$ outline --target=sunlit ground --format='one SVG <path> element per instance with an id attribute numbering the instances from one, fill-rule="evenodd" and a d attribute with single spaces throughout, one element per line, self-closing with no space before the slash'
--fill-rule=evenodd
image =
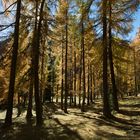
<path id="1" fill-rule="evenodd" d="M 25 118 L 26 112 L 23 112 L 20 117 L 16 117 L 17 111 L 16 113 L 16 109 L 14 109 L 13 121 L 15 123 L 9 128 L 4 128 L 2 125 L 4 121 L 5 113 L 5 111 L 1 111 L 0 114 L 1 123 L 0 136 L 0 140 L 110 140 L 115 140 L 122 139 L 120 140 L 129 139 L 136 140 L 140 139 L 140 97 L 131 97 L 120 101 L 121 111 L 120 113 L 113 112 L 113 113 L 115 117 L 111 120 L 105 119 L 102 115 L 102 105 L 100 104 L 100 100 L 96 101 L 96 104 L 93 104 L 87 107 L 86 106 L 87 112 L 81 113 L 80 109 L 78 108 L 79 107 L 75 108 L 68 109 L 69 114 L 66 114 L 58 108 L 60 108 L 58 104 L 54 103 L 46 103 L 44 106 L 44 125 L 40 128 L 36 127 L 35 124 L 35 113 L 34 111 L 34 116 L 31 122 L 27 123 Z"/>

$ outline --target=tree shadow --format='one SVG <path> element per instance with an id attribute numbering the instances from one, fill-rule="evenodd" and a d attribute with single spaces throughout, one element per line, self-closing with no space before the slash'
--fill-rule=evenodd
<path id="1" fill-rule="evenodd" d="M 61 126 L 64 128 L 65 132 L 67 132 L 68 135 L 72 137 L 72 136 L 76 137 L 74 138 L 78 140 L 83 140 L 83 138 L 75 131 L 71 130 L 68 126 L 69 125 L 65 125 L 60 122 L 59 119 L 56 118 L 54 119 L 55 121 L 56 122 Z M 74 140 L 74 139 L 73 138 L 73 140 Z"/>
<path id="2" fill-rule="evenodd" d="M 132 107 L 136 108 L 140 108 L 140 104 L 121 104 L 121 107 L 127 107 L 134 108 Z"/>
<path id="3" fill-rule="evenodd" d="M 102 116 L 97 116 L 97 114 L 90 116 L 89 115 L 85 113 L 75 112 L 76 113 L 72 113 L 77 116 L 81 116 L 85 119 L 82 120 L 84 120 L 83 125 L 90 122 L 91 122 L 92 127 L 95 128 L 94 130 L 95 136 L 94 134 L 93 139 L 101 139 L 101 140 L 105 138 L 110 140 L 114 139 L 118 140 L 116 139 L 128 139 L 130 137 L 134 138 L 138 138 L 136 136 L 138 136 L 140 131 L 140 129 L 136 130 L 135 129 L 133 130 L 131 129 L 135 128 L 137 128 L 134 126 L 140 126 L 140 125 L 135 124 L 130 122 L 127 120 L 120 118 L 113 117 L 110 119 L 107 118 Z M 128 133 L 128 134 L 127 134 L 123 136 L 124 135 L 119 135 L 119 133 L 115 133 L 112 131 L 122 131 Z M 132 132 L 136 134 L 137 135 L 135 136 L 131 134 L 129 137 L 129 132 L 131 132 L 131 130 L 132 130 Z M 78 125 L 76 126 L 81 125 L 82 125 L 80 122 L 76 124 Z M 105 129 L 106 127 L 107 129 L 107 130 Z M 109 128 L 109 132 L 108 130 Z"/>
<path id="4" fill-rule="evenodd" d="M 140 126 L 139 124 L 132 123 L 128 120 L 127 120 L 113 116 L 112 117 L 111 119 L 108 119 L 108 121 L 114 121 L 119 123 L 122 124 L 126 125 L 127 128 L 127 125 L 136 126 Z"/>
<path id="5" fill-rule="evenodd" d="M 35 120 L 33 119 L 29 121 L 26 122 L 28 123 L 14 122 L 12 126 L 8 127 L 2 127 L 4 126 L 0 125 L 0 140 L 83 140 L 81 136 L 75 131 L 70 129 L 68 126 L 68 125 L 61 124 L 61 122 L 57 119 L 47 119 L 48 123 L 47 127 L 45 124 L 41 127 L 37 127 L 35 124 Z M 51 121 L 51 126 L 50 124 Z"/>
<path id="6" fill-rule="evenodd" d="M 139 116 L 140 115 L 140 111 L 134 111 L 122 110 L 122 109 L 118 111 L 118 113 L 129 116 Z"/>
<path id="7" fill-rule="evenodd" d="M 103 139 L 110 140 L 130 140 L 130 139 L 134 140 L 138 140 L 138 137 L 140 136 L 136 135 L 127 135 L 129 134 L 122 136 L 124 135 L 114 134 L 113 132 L 114 130 L 113 129 L 109 131 L 110 132 L 103 130 L 99 130 L 99 129 L 95 131 L 96 137 L 98 137 L 98 139 L 96 140 L 105 140 Z"/>

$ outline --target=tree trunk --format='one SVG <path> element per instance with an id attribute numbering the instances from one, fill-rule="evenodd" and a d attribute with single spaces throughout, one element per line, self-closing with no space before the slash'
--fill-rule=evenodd
<path id="1" fill-rule="evenodd" d="M 87 82 L 88 86 L 87 93 L 88 91 L 87 96 L 87 105 L 91 104 L 90 103 L 90 79 L 89 75 L 90 77 L 89 70 L 90 72 L 89 63 L 89 59 L 88 62 L 88 78 L 87 76 L 88 80 L 88 84 Z"/>
<path id="2" fill-rule="evenodd" d="M 56 91 L 57 89 L 56 94 L 56 103 L 58 103 L 58 93 L 59 85 L 57 83 L 57 87 Z"/>
<path id="3" fill-rule="evenodd" d="M 92 70 L 92 65 L 90 63 L 90 102 L 93 103 L 93 78 L 92 73 L 93 75 Z"/>
<path id="4" fill-rule="evenodd" d="M 29 119 L 31 119 L 32 115 L 33 117 L 32 112 L 32 105 L 33 91 L 33 71 L 31 66 L 30 82 L 29 93 L 28 105 L 26 118 Z"/>
<path id="5" fill-rule="evenodd" d="M 117 90 L 115 78 L 114 69 L 113 59 L 112 52 L 112 28 L 111 30 L 112 26 L 112 5 L 111 0 L 109 2 L 109 13 L 110 11 L 109 16 L 109 52 L 108 50 L 109 54 L 110 68 L 111 75 L 112 87 L 113 91 L 112 96 L 113 94 L 113 100 L 114 110 L 119 111 L 118 102 L 117 94 Z"/>
<path id="6" fill-rule="evenodd" d="M 34 46 L 34 86 L 35 96 L 36 112 L 36 122 L 37 120 L 36 124 L 38 125 L 42 125 L 43 122 L 42 117 L 42 107 L 39 90 L 39 54 L 40 44 L 41 28 L 41 24 L 43 16 L 43 9 L 45 1 L 46 0 L 42 0 L 41 6 L 40 9 L 40 17 L 37 30 L 36 31 L 36 35 L 35 33 L 36 38 Z M 38 8 L 38 3 L 37 6 L 36 8 Z M 36 13 L 38 13 L 37 11 Z M 37 4 L 37 1 L 36 2 Z"/>
<path id="7" fill-rule="evenodd" d="M 20 93 L 18 91 L 18 108 L 17 106 L 18 112 L 17 117 L 19 117 L 21 113 L 21 108 L 20 104 L 21 106 L 20 99 Z"/>
<path id="8" fill-rule="evenodd" d="M 138 93 L 137 82 L 137 73 L 136 68 L 137 70 L 136 61 L 136 51 L 134 46 L 134 73 L 135 85 L 135 89 L 134 93 L 135 91 L 135 96 L 139 95 L 138 94 L 137 91 Z"/>
<path id="9" fill-rule="evenodd" d="M 103 8 L 102 6 L 103 12 L 102 20 L 103 22 L 103 113 L 105 117 L 110 117 L 111 115 L 110 107 L 109 102 L 108 86 L 108 78 L 107 63 L 107 0 L 103 0 Z"/>
<path id="10" fill-rule="evenodd" d="M 64 84 L 63 79 L 63 72 L 64 74 L 63 65 L 63 55 L 64 51 L 63 46 L 63 42 L 62 43 L 62 70 L 61 68 L 62 72 L 61 76 L 62 74 L 61 85 L 61 108 L 63 111 L 63 97 L 64 99 L 63 94 L 64 87 L 63 82 Z M 63 41 L 63 37 L 62 36 L 62 41 Z"/>
<path id="11" fill-rule="evenodd" d="M 68 84 L 67 77 L 68 75 L 67 72 L 68 74 L 67 70 L 68 69 L 67 66 L 68 61 L 67 63 L 68 55 L 68 7 L 66 7 L 66 9 L 65 13 L 66 11 L 65 15 L 66 13 L 65 18 L 65 23 L 66 21 L 65 29 L 66 37 L 65 48 L 66 46 L 65 51 L 65 97 L 64 108 L 64 112 L 67 113 L 68 113 L 67 110 L 67 104 L 68 90 Z"/>
<path id="12" fill-rule="evenodd" d="M 81 110 L 83 113 L 85 111 L 84 107 L 85 103 L 86 93 L 85 78 L 85 52 L 84 39 L 84 28 L 83 17 L 84 15 L 83 10 L 82 8 L 82 12 L 81 25 L 81 44 L 82 56 L 82 60 L 83 68 L 82 66 L 83 70 L 83 100 Z M 82 7 L 83 9 L 83 6 Z"/>
<path id="13" fill-rule="evenodd" d="M 80 53 L 80 66 L 79 79 L 79 107 L 81 107 L 81 90 L 82 76 L 82 50 Z"/>
<path id="14" fill-rule="evenodd" d="M 92 69 L 92 76 L 93 84 L 92 88 L 93 92 L 93 99 L 95 102 L 96 96 L 96 79 L 94 69 Z"/>
<path id="15" fill-rule="evenodd" d="M 14 42 L 12 48 L 13 46 L 12 55 L 11 67 L 10 76 L 10 81 L 9 86 L 8 97 L 7 112 L 6 111 L 5 125 L 10 125 L 12 124 L 12 120 L 13 106 L 14 90 L 15 84 L 16 70 L 17 60 L 18 52 L 18 48 L 19 32 L 19 28 L 20 22 L 19 24 L 20 18 L 21 2 L 21 0 L 18 0 L 17 2 L 17 6 L 16 21 L 15 25 L 14 38 Z"/>
<path id="16" fill-rule="evenodd" d="M 77 81 L 76 76 L 76 51 L 74 51 L 74 106 L 76 106 L 76 79 Z"/>
<path id="17" fill-rule="evenodd" d="M 70 107 L 72 105 L 73 101 L 73 97 L 74 91 L 73 93 L 74 87 L 74 80 L 73 67 L 74 63 L 73 65 L 73 46 L 71 46 L 70 51 L 71 51 L 70 54 L 71 54 L 70 61 L 71 66 L 70 71 L 70 79 L 69 82 L 70 80 L 69 86 L 70 84 L 69 88 L 70 86 Z"/>
<path id="18" fill-rule="evenodd" d="M 45 42 L 44 40 L 42 46 L 43 44 L 42 48 L 43 46 L 42 51 L 41 64 L 41 80 L 40 89 L 40 93 L 41 103 L 43 103 L 43 97 L 44 85 L 45 81 L 44 72 L 44 61 L 45 57 L 44 59 L 45 55 Z"/>

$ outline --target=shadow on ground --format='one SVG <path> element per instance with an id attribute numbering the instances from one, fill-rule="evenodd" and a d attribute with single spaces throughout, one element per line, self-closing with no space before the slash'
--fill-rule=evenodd
<path id="1" fill-rule="evenodd" d="M 52 125 L 49 124 L 48 127 L 43 126 L 41 127 L 37 127 L 27 123 L 28 124 L 14 123 L 12 127 L 6 128 L 1 125 L 0 132 L 0 139 L 3 140 L 83 140 L 77 132 L 73 131 L 67 127 L 67 126 L 60 123 L 59 120 L 55 120 Z M 48 124 L 49 122 L 53 120 L 48 120 Z"/>
<path id="2" fill-rule="evenodd" d="M 8 128 L 3 127 L 3 121 L 1 118 L 0 123 L 0 140 L 115 140 L 122 139 L 120 140 L 129 139 L 138 140 L 140 137 L 140 124 L 139 111 L 140 110 L 134 111 L 133 110 L 133 106 L 132 105 L 128 106 L 131 110 L 130 111 L 122 109 L 119 112 L 118 116 L 114 115 L 117 117 L 112 117 L 112 119 L 108 119 L 102 116 L 102 108 L 101 104 L 93 104 L 89 106 L 86 107 L 87 112 L 80 112 L 80 109 L 76 108 L 73 108 L 69 109 L 69 114 L 66 114 L 59 110 L 60 106 L 56 104 L 46 103 L 43 108 L 44 110 L 44 125 L 41 127 L 36 127 L 35 124 L 35 116 L 32 120 L 28 121 L 23 121 L 21 122 L 14 119 L 14 122 L 12 126 Z M 135 120 L 132 118 L 134 117 L 138 118 Z M 127 118 L 124 117 L 127 116 Z"/>

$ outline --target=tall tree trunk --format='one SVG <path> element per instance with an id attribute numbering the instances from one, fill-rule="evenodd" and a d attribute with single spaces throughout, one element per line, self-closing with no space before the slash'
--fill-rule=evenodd
<path id="1" fill-rule="evenodd" d="M 43 47 L 42 45 L 42 51 L 41 64 L 41 81 L 40 88 L 40 92 L 41 104 L 43 101 L 43 97 L 44 85 L 45 81 L 44 72 L 44 61 L 45 57 L 44 59 L 45 55 L 45 42 L 43 39 L 43 45 L 42 43 Z"/>
<path id="2" fill-rule="evenodd" d="M 137 70 L 136 61 L 136 51 L 134 46 L 134 74 L 135 86 L 135 92 L 134 90 L 135 94 L 136 97 L 138 93 L 136 92 L 138 92 L 137 87 L 137 73 L 136 68 Z"/>
<path id="3" fill-rule="evenodd" d="M 42 125 L 43 121 L 42 116 L 42 107 L 39 90 L 39 72 L 38 74 L 39 70 L 39 54 L 40 44 L 41 28 L 41 24 L 43 16 L 43 9 L 45 1 L 46 0 L 42 0 L 40 10 L 40 17 L 36 33 L 36 40 L 34 46 L 34 86 L 35 96 L 36 112 L 36 122 L 37 120 L 36 124 L 38 125 Z M 37 1 L 36 2 L 37 4 Z M 38 6 L 37 7 L 38 9 Z"/>
<path id="4" fill-rule="evenodd" d="M 20 93 L 18 91 L 18 105 L 17 109 L 18 109 L 17 117 L 19 117 L 21 113 L 21 108 L 20 104 L 21 106 L 20 99 Z"/>
<path id="5" fill-rule="evenodd" d="M 59 85 L 57 83 L 56 95 L 56 103 L 58 103 L 58 98 L 59 94 L 58 96 Z"/>
<path id="6" fill-rule="evenodd" d="M 110 107 L 109 102 L 108 86 L 108 78 L 107 63 L 107 0 L 103 0 L 103 7 L 102 5 L 103 14 L 102 18 L 103 24 L 103 113 L 105 117 L 110 117 L 111 115 Z"/>
<path id="7" fill-rule="evenodd" d="M 76 51 L 74 51 L 74 106 L 76 106 L 76 94 L 77 96 L 76 89 L 76 82 L 77 81 L 76 77 L 77 79 L 76 74 Z"/>
<path id="8" fill-rule="evenodd" d="M 65 11 L 66 9 L 65 14 L 65 23 L 66 21 L 65 29 L 66 37 L 65 48 L 66 46 L 65 51 L 65 97 L 64 108 L 64 112 L 67 113 L 68 113 L 67 110 L 67 104 L 68 90 L 68 82 L 67 78 L 68 74 L 67 69 L 68 71 L 67 65 L 68 61 L 67 63 L 68 55 L 68 7 L 66 7 Z M 66 0 L 67 4 L 68 4 L 68 3 Z"/>
<path id="9" fill-rule="evenodd" d="M 88 61 L 88 77 L 87 75 L 88 80 L 87 83 L 88 81 L 87 85 L 88 83 L 87 96 L 87 105 L 91 104 L 90 103 L 90 75 L 89 70 L 90 72 L 89 60 Z"/>
<path id="10" fill-rule="evenodd" d="M 79 107 L 81 107 L 81 90 L 82 76 L 82 50 L 80 53 L 80 66 L 79 79 Z"/>
<path id="11" fill-rule="evenodd" d="M 62 74 L 61 85 L 61 108 L 63 111 L 63 97 L 64 99 L 63 94 L 64 87 L 63 76 L 64 71 L 63 68 L 63 58 L 64 60 L 63 56 L 64 52 L 63 45 L 63 41 L 62 43 L 62 67 L 61 70 L 62 72 L 61 76 Z M 63 40 L 63 35 L 62 37 L 62 42 Z"/>
<path id="12" fill-rule="evenodd" d="M 17 6 L 16 21 L 15 25 L 14 38 L 14 42 L 12 48 L 13 46 L 12 55 L 11 67 L 10 76 L 10 81 L 9 86 L 8 97 L 7 112 L 6 111 L 5 125 L 11 125 L 12 123 L 12 118 L 13 106 L 14 90 L 15 84 L 16 70 L 17 60 L 18 52 L 18 48 L 19 44 L 18 46 L 19 34 L 19 27 L 20 23 L 19 25 L 20 18 L 21 2 L 21 0 L 18 0 L 17 2 Z"/>
<path id="13" fill-rule="evenodd" d="M 112 52 L 112 5 L 111 0 L 109 0 L 109 34 L 108 32 L 109 36 L 109 52 L 108 50 L 109 54 L 110 68 L 111 75 L 112 87 L 113 91 L 112 96 L 113 94 L 113 100 L 114 110 L 119 111 L 118 102 L 117 94 L 117 90 L 115 78 L 114 69 L 113 59 Z"/>
<path id="14" fill-rule="evenodd" d="M 69 85 L 70 89 L 70 107 L 72 105 L 73 101 L 74 91 L 73 93 L 74 85 L 74 80 L 73 67 L 74 63 L 73 65 L 73 46 L 71 46 L 70 49 L 71 52 L 69 53 L 71 54 L 70 61 L 71 66 L 70 71 L 70 80 L 68 81 L 70 81 Z"/>
<path id="15" fill-rule="evenodd" d="M 69 89 L 70 87 L 69 91 L 70 89 L 70 107 L 72 105 L 73 101 L 73 89 L 74 81 L 73 68 L 73 63 L 71 59 L 72 68 L 71 66 L 70 73 L 70 81 L 69 86 L 70 84 Z"/>
<path id="16" fill-rule="evenodd" d="M 29 97 L 28 101 L 28 105 L 26 118 L 29 119 L 31 119 L 32 115 L 33 117 L 32 112 L 32 105 L 33 91 L 33 68 L 31 65 L 31 69 L 30 80 L 30 84 L 29 91 L 29 95 L 28 99 Z"/>
<path id="17" fill-rule="evenodd" d="M 92 71 L 92 78 L 93 84 L 92 88 L 93 92 L 93 99 L 95 102 L 96 94 L 97 94 L 96 91 L 96 81 L 95 72 L 93 68 Z"/>
<path id="18" fill-rule="evenodd" d="M 83 70 L 83 98 L 81 110 L 82 112 L 85 111 L 84 107 L 85 103 L 86 93 L 86 87 L 85 83 L 86 85 L 85 80 L 85 52 L 84 39 L 84 25 L 83 21 L 84 23 L 83 19 L 84 15 L 83 10 L 82 8 L 82 12 L 81 25 L 81 42 L 82 56 L 82 60 L 83 68 L 82 66 Z M 83 9 L 83 6 L 82 7 Z"/>
<path id="19" fill-rule="evenodd" d="M 93 75 L 92 70 L 92 65 L 90 63 L 90 102 L 93 103 L 93 78 L 92 73 Z"/>

